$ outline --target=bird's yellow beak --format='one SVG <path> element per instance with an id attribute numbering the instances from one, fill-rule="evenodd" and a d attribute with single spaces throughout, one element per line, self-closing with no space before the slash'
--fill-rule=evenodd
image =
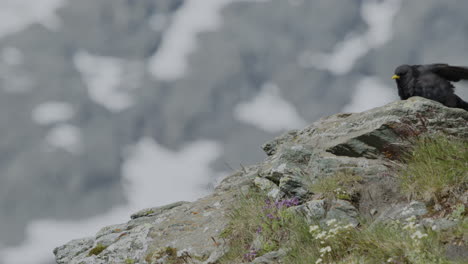
<path id="1" fill-rule="evenodd" d="M 393 74 L 392 79 L 400 79 L 400 76 L 398 75 L 394 75 Z"/>

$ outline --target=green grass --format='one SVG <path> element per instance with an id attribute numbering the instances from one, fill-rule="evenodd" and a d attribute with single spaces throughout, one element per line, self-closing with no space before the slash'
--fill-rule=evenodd
<path id="1" fill-rule="evenodd" d="M 104 245 L 103 245 L 99 243 L 93 248 L 92 248 L 88 254 L 88 256 L 97 255 L 98 255 L 108 247 Z"/>
<path id="2" fill-rule="evenodd" d="M 402 157 L 405 164 L 399 170 L 399 178 L 403 192 L 416 198 L 428 201 L 432 200 L 438 202 L 445 197 L 456 197 L 467 190 L 468 182 L 468 141 L 456 139 L 441 135 L 430 136 L 424 136 L 416 140 L 412 149 Z"/>
<path id="3" fill-rule="evenodd" d="M 325 198 L 333 198 L 345 200 L 351 200 L 357 189 L 358 184 L 362 181 L 362 177 L 351 173 L 343 172 L 339 172 L 336 174 L 328 177 L 322 178 L 310 186 L 310 190 L 314 193 L 318 193 L 322 194 Z"/>
<path id="4" fill-rule="evenodd" d="M 322 259 L 323 263 L 367 263 L 372 264 L 376 263 L 413 264 L 438 263 L 442 264 L 451 263 L 444 255 L 443 244 L 457 239 L 461 239 L 466 231 L 466 222 L 461 221 L 459 226 L 443 233 L 415 226 L 406 222 L 363 224 L 358 228 L 335 223 L 325 227 L 316 226 L 317 230 L 311 233 L 310 227 L 301 216 L 296 215 L 286 208 L 277 211 L 275 215 L 281 219 L 270 220 L 263 215 L 272 212 L 264 209 L 266 196 L 262 193 L 255 190 L 240 198 L 238 206 L 232 211 L 230 223 L 221 236 L 228 241 L 229 251 L 219 262 L 220 264 L 235 263 L 246 263 L 253 258 L 284 247 L 289 250 L 283 262 L 293 264 L 310 264 Z M 331 251 L 324 254 L 320 250 L 326 247 L 330 245 Z M 245 256 L 253 252 L 257 253 L 250 260 Z M 323 232 L 321 239 L 316 235 Z M 253 244 L 259 245 L 252 251 Z M 261 234 L 257 231 L 262 227 Z M 417 238 L 418 233 L 423 238 Z"/>
<path id="5" fill-rule="evenodd" d="M 424 264 L 427 263 L 458 263 L 450 261 L 444 256 L 444 252 L 441 233 L 419 227 L 408 228 L 406 223 L 391 222 L 393 223 L 364 224 L 359 228 L 355 228 L 337 225 L 318 229 L 312 234 L 304 227 L 300 230 L 296 230 L 293 232 L 296 236 L 288 244 L 291 250 L 286 257 L 285 263 L 297 264 L 306 264 L 315 263 L 321 259 L 323 263 L 357 263 L 361 264 L 388 263 Z M 447 232 L 446 237 L 449 233 L 453 236 L 456 232 L 463 232 L 456 228 Z M 319 250 L 329 247 L 331 251 L 324 254 Z M 324 236 L 320 238 L 317 235 L 324 232 Z M 418 239 L 418 235 L 424 237 Z M 462 228 L 466 233 L 466 229 Z"/>
<path id="6" fill-rule="evenodd" d="M 222 239 L 228 239 L 229 243 L 229 251 L 224 255 L 220 261 L 221 264 L 226 263 L 241 263 L 243 259 L 243 255 L 247 253 L 256 235 L 256 231 L 261 223 L 261 217 L 260 213 L 263 205 L 265 196 L 258 192 L 249 192 L 247 195 L 239 194 L 239 198 L 238 205 L 234 208 L 230 215 L 230 221 L 226 229 L 221 234 Z"/>
<path id="7" fill-rule="evenodd" d="M 317 226 L 310 232 L 310 227 L 302 216 L 294 214 L 290 209 L 284 208 L 277 209 L 266 206 L 267 195 L 253 188 L 247 195 L 241 195 L 230 215 L 230 223 L 221 236 L 228 241 L 229 250 L 218 264 L 237 263 L 245 263 L 268 252 L 282 248 L 288 251 L 282 263 L 297 264 L 326 263 L 347 264 L 351 263 L 362 264 L 386 263 L 401 264 L 419 264 L 432 263 L 443 264 L 467 262 L 453 262 L 446 258 L 444 248 L 446 244 L 452 243 L 460 245 L 464 244 L 468 230 L 467 211 L 464 204 L 457 198 L 467 190 L 468 182 L 468 142 L 438 135 L 420 137 L 415 141 L 411 150 L 401 156 L 403 163 L 397 171 L 402 192 L 417 199 L 440 202 L 444 200 L 450 208 L 449 218 L 459 221 L 455 227 L 442 231 L 435 231 L 416 225 L 415 219 L 401 222 L 396 221 L 385 223 L 367 223 L 363 220 L 358 228 L 333 223 L 328 226 Z M 358 191 L 363 179 L 359 176 L 344 172 L 319 180 L 310 186 L 311 191 L 327 198 L 351 200 Z M 265 217 L 270 213 L 274 218 Z"/>
<path id="8" fill-rule="evenodd" d="M 125 262 L 125 264 L 135 264 L 135 260 L 131 259 L 126 259 Z"/>
<path id="9" fill-rule="evenodd" d="M 265 194 L 257 190 L 249 192 L 247 195 L 240 195 L 239 204 L 232 211 L 230 215 L 231 220 L 227 228 L 222 232 L 221 237 L 229 241 L 229 250 L 221 260 L 220 263 L 241 263 L 248 260 L 248 254 L 252 254 L 256 256 L 260 256 L 268 252 L 278 250 L 282 244 L 291 237 L 292 227 L 296 221 L 297 217 L 284 206 L 278 209 L 273 202 L 267 203 L 268 198 Z"/>

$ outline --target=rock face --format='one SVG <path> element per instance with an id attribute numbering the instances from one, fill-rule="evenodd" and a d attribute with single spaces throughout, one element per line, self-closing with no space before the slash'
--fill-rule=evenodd
<path id="1" fill-rule="evenodd" d="M 415 97 L 405 101 L 399 101 L 361 113 L 353 114 L 338 114 L 321 119 L 303 130 L 289 132 L 264 145 L 268 158 L 263 162 L 245 169 L 224 179 L 211 195 L 191 203 L 181 202 L 162 207 L 146 209 L 132 215 L 130 221 L 125 224 L 105 227 L 93 237 L 72 241 L 53 250 L 59 264 L 136 263 L 180 263 L 215 263 L 227 249 L 224 240 L 219 236 L 228 223 L 228 214 L 238 195 L 254 185 L 268 192 L 269 196 L 276 199 L 284 197 L 299 197 L 300 205 L 290 208 L 300 213 L 310 221 L 325 221 L 329 219 L 346 220 L 357 225 L 359 215 L 367 215 L 383 221 L 390 217 L 396 219 L 423 215 L 427 213 L 424 203 L 401 199 L 389 174 L 389 164 L 396 154 L 409 137 L 422 133 L 441 132 L 468 140 L 468 112 L 461 109 L 447 108 L 438 103 L 421 98 Z M 341 171 L 351 172 L 362 177 L 367 183 L 356 201 L 317 199 L 305 186 L 305 184 Z M 281 251 L 271 252 L 256 259 L 251 263 L 273 263 L 285 253 Z"/>

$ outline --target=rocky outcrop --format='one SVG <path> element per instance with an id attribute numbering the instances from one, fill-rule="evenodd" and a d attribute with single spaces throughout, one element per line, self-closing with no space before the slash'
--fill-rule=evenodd
<path id="1" fill-rule="evenodd" d="M 303 130 L 291 131 L 262 146 L 268 156 L 264 162 L 244 169 L 224 179 L 212 194 L 191 203 L 181 202 L 163 207 L 146 209 L 132 215 L 128 223 L 103 228 L 93 237 L 72 241 L 54 250 L 57 262 L 61 264 L 136 263 L 214 263 L 227 251 L 227 242 L 219 236 L 228 223 L 228 215 L 239 194 L 254 186 L 266 191 L 271 198 L 297 197 L 300 205 L 289 207 L 311 222 L 333 219 L 345 220 L 357 226 L 360 215 L 366 215 L 380 221 L 426 215 L 427 209 L 424 203 L 403 198 L 397 191 L 397 186 L 390 174 L 390 167 L 410 138 L 420 134 L 440 132 L 468 140 L 468 112 L 461 109 L 447 108 L 433 101 L 415 97 L 405 101 L 399 101 L 361 113 L 351 114 L 338 114 L 321 119 Z M 359 175 L 365 183 L 356 196 L 349 200 L 327 199 L 311 192 L 307 185 L 323 178 L 341 172 Z M 271 252 L 256 259 L 251 263 L 273 263 L 284 254 L 283 250 Z M 448 226 L 447 221 L 439 221 L 441 226 Z M 427 218 L 425 222 L 432 224 Z"/>

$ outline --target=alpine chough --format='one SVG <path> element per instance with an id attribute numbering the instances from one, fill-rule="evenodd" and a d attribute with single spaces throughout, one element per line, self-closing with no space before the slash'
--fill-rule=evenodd
<path id="1" fill-rule="evenodd" d="M 396 80 L 399 97 L 403 100 L 413 96 L 419 96 L 439 102 L 449 107 L 460 108 L 464 109 L 468 111 L 468 103 L 464 101 L 458 96 L 454 94 L 454 87 L 451 82 L 457 82 L 461 80 L 468 80 L 468 67 L 452 66 L 447 64 L 437 63 L 439 64 L 415 65 L 402 65 L 397 67 L 393 76 L 392 79 Z"/>

